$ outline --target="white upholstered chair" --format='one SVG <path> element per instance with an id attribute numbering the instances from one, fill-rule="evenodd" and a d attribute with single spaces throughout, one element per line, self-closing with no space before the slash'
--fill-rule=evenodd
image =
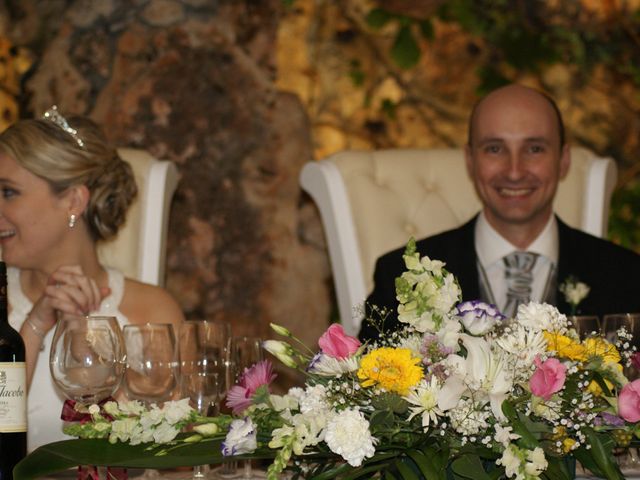
<path id="1" fill-rule="evenodd" d="M 170 204 L 178 182 L 178 172 L 173 162 L 157 160 L 144 150 L 123 148 L 118 150 L 120 156 L 132 166 L 139 193 L 128 211 L 126 221 L 115 238 L 98 244 L 98 253 L 103 264 L 118 268 L 127 276 L 147 283 L 163 286 L 164 280 L 166 253 L 166 242 Z"/>
<path id="2" fill-rule="evenodd" d="M 373 287 L 372 280 L 375 262 L 380 255 L 405 244 L 411 236 L 418 239 L 456 227 L 468 220 L 480 209 L 480 202 L 466 171 L 463 151 L 459 149 L 441 149 L 423 150 L 400 149 L 373 151 L 343 151 L 320 161 L 305 164 L 300 176 L 301 185 L 311 196 L 319 207 L 326 235 L 342 324 L 348 333 L 355 334 L 359 329 L 361 315 L 354 311 L 354 306 L 361 304 Z M 566 223 L 598 236 L 603 236 L 606 230 L 610 198 L 616 181 L 617 171 L 615 164 L 611 159 L 599 158 L 587 150 L 573 147 L 570 173 L 560 184 L 555 203 L 555 210 Z"/>

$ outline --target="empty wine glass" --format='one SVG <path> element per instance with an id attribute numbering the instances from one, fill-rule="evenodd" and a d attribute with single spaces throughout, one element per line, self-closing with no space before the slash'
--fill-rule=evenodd
<path id="1" fill-rule="evenodd" d="M 180 378 L 182 395 L 189 398 L 192 406 L 201 415 L 218 414 L 220 382 L 225 382 L 225 360 L 230 328 L 229 324 L 220 322 L 212 322 L 204 320 L 192 320 L 184 323 L 180 326 L 179 337 L 180 367 Z M 201 479 L 206 477 L 206 466 L 195 466 L 193 470 L 193 479 Z"/>
<path id="2" fill-rule="evenodd" d="M 568 317 L 568 320 L 575 330 L 581 340 L 583 340 L 592 335 L 601 335 L 601 324 L 598 316 L 578 315 L 573 315 Z"/>
<path id="3" fill-rule="evenodd" d="M 180 359 L 184 369 L 184 362 L 189 362 L 200 369 L 217 375 L 218 393 L 218 400 L 222 400 L 228 387 L 226 383 L 226 367 L 227 349 L 230 336 L 230 325 L 226 322 L 199 320 L 190 320 L 181 325 L 179 338 L 180 346 Z M 212 414 L 219 413 L 217 409 L 220 402 L 215 402 L 215 408 Z"/>
<path id="4" fill-rule="evenodd" d="M 148 406 L 153 403 L 160 403 L 169 399 L 177 386 L 177 380 L 178 354 L 176 338 L 172 324 L 127 324 L 122 331 L 127 352 L 127 363 L 124 378 L 124 384 L 127 395 L 130 399 L 140 400 Z"/>
<path id="5" fill-rule="evenodd" d="M 67 315 L 61 315 L 57 323 L 50 352 L 50 371 L 54 382 L 66 397 L 83 405 L 97 403 L 114 394 L 122 381 L 126 356 L 122 333 L 116 318 L 109 316 L 92 316 L 88 317 Z"/>
<path id="6" fill-rule="evenodd" d="M 264 359 L 261 339 L 257 337 L 243 336 L 239 336 L 230 338 L 228 351 L 227 372 L 229 388 L 240 381 L 246 370 Z M 264 472 L 253 470 L 251 460 L 243 460 L 243 471 L 239 478 L 246 480 L 260 478 L 264 478 Z"/>

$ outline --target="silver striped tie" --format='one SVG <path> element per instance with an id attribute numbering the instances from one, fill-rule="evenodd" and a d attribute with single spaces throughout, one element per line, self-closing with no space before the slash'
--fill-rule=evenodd
<path id="1" fill-rule="evenodd" d="M 533 276 L 532 271 L 538 258 L 538 254 L 527 252 L 515 251 L 503 258 L 505 266 L 505 278 L 507 286 L 507 301 L 502 313 L 508 317 L 513 317 L 516 313 L 519 305 L 530 301 L 532 288 Z"/>

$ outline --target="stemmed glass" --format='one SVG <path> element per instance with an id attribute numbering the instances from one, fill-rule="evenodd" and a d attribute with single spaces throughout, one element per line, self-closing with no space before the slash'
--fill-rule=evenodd
<path id="1" fill-rule="evenodd" d="M 54 382 L 67 398 L 76 401 L 81 406 L 99 402 L 114 394 L 120 385 L 124 373 L 126 356 L 122 333 L 116 318 L 109 316 L 93 316 L 87 317 L 67 315 L 61 315 L 57 323 L 50 352 L 50 371 Z"/>
<path id="2" fill-rule="evenodd" d="M 608 341 L 613 343 L 618 340 L 617 333 L 620 328 L 625 327 L 626 331 L 632 335 L 632 339 L 631 344 L 640 350 L 640 313 L 622 313 L 620 314 L 608 314 L 603 317 L 602 329 L 602 333 Z M 633 448 L 629 448 L 625 454 L 618 457 L 618 462 L 624 475 L 637 474 L 640 470 L 640 460 L 637 449 Z M 630 381 L 639 378 L 639 371 L 633 366 L 624 368 L 624 374 Z"/>
<path id="3" fill-rule="evenodd" d="M 568 317 L 569 321 L 582 341 L 591 335 L 600 335 L 601 331 L 601 324 L 598 316 L 580 315 L 573 315 Z"/>
<path id="4" fill-rule="evenodd" d="M 243 336 L 239 336 L 230 338 L 228 354 L 227 371 L 229 388 L 233 385 L 239 382 L 246 370 L 264 359 L 261 339 L 257 337 Z M 258 474 L 263 472 L 257 472 L 252 469 L 251 460 L 243 460 L 243 472 L 239 478 L 246 480 L 258 478 L 264 478 L 264 476 Z"/>
<path id="5" fill-rule="evenodd" d="M 219 401 L 219 390 L 220 382 L 225 380 L 225 357 L 230 328 L 228 324 L 201 320 L 199 321 L 189 321 L 181 325 L 179 339 L 180 363 L 180 375 L 182 396 L 189 398 L 192 407 L 202 415 L 217 413 Z M 206 466 L 194 466 L 192 479 L 202 479 L 206 477 Z"/>
<path id="6" fill-rule="evenodd" d="M 148 406 L 154 403 L 160 403 L 169 399 L 177 386 L 178 349 L 174 330 L 172 324 L 129 324 L 124 326 L 123 333 L 127 354 L 127 364 L 124 377 L 124 384 L 127 395 L 130 399 L 140 400 Z"/>
<path id="7" fill-rule="evenodd" d="M 50 372 L 54 383 L 68 399 L 76 402 L 74 407 L 77 412 L 86 413 L 86 408 L 91 404 L 100 402 L 111 396 L 118 390 L 124 375 L 126 355 L 122 332 L 116 318 L 111 316 L 76 316 L 68 314 L 61 314 L 58 319 L 50 351 Z M 81 466 L 78 473 L 79 477 L 85 469 L 97 475 L 96 466 Z"/>

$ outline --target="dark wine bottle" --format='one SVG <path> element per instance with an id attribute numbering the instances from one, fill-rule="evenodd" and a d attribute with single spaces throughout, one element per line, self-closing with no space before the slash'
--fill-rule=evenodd
<path id="1" fill-rule="evenodd" d="M 8 324 L 7 285 L 6 265 L 0 261 L 0 480 L 13 480 L 13 469 L 18 462 L 26 456 L 27 445 L 26 384 L 25 349 L 24 343 L 19 333 Z"/>

